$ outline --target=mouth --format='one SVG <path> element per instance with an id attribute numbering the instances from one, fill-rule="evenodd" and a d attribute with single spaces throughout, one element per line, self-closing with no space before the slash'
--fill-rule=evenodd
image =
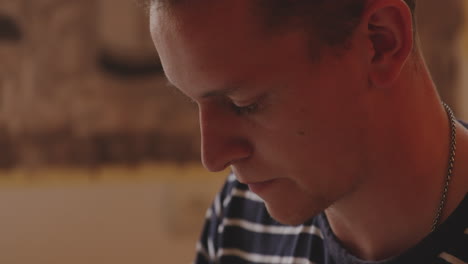
<path id="1" fill-rule="evenodd" d="M 232 171 L 240 183 L 247 185 L 250 190 L 251 191 L 258 195 L 259 195 L 266 192 L 276 180 L 276 179 L 265 180 L 263 181 L 248 180 L 249 177 L 244 177 L 245 175 L 241 173 L 237 167 L 235 166 L 231 166 Z"/>
<path id="2" fill-rule="evenodd" d="M 264 182 L 247 183 L 248 186 L 251 191 L 257 194 L 260 194 L 264 192 L 273 184 L 275 180 L 273 179 L 274 180 L 262 181 Z"/>

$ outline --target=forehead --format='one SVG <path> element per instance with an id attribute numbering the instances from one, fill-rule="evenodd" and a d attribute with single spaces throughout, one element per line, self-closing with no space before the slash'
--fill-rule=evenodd
<path id="1" fill-rule="evenodd" d="M 305 41 L 303 32 L 291 32 L 279 35 L 265 35 L 262 31 L 262 26 L 255 12 L 251 12 L 251 0 L 238 0 L 234 1 L 206 1 L 214 4 L 201 4 L 197 6 L 186 4 L 171 9 L 161 8 L 153 8 L 151 12 L 151 26 L 152 36 L 168 79 L 176 86 L 183 90 L 187 87 L 191 87 L 191 91 L 225 86 L 229 83 L 237 83 L 270 68 L 279 61 L 292 61 L 297 58 L 302 60 L 306 57 L 303 53 Z"/>
<path id="2" fill-rule="evenodd" d="M 158 8 L 152 8 L 150 12 L 152 37 L 162 60 L 168 63 L 168 55 L 177 55 L 180 59 L 184 58 L 188 60 L 192 59 L 200 62 L 207 58 L 215 56 L 219 58 L 228 55 L 226 49 L 230 46 L 236 46 L 240 49 L 245 49 L 246 41 L 252 42 L 256 37 L 254 19 L 250 16 L 246 4 L 250 1 L 242 0 L 235 1 L 201 1 L 196 4 L 183 4 Z"/>
<path id="3" fill-rule="evenodd" d="M 195 37 L 195 34 L 201 31 L 210 33 L 214 37 L 222 35 L 238 33 L 252 33 L 258 30 L 257 15 L 254 15 L 251 8 L 252 0 L 220 1 L 203 0 L 196 3 L 189 1 L 184 1 L 179 4 L 162 4 L 160 5 L 154 4 L 150 10 L 150 17 L 152 22 L 152 29 L 157 28 L 161 30 L 168 29 L 172 30 L 176 29 L 191 37 Z M 167 27 L 171 25 L 175 27 Z"/>

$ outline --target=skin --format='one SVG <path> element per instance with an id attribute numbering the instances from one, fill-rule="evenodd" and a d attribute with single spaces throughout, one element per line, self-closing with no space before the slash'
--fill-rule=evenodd
<path id="1" fill-rule="evenodd" d="M 363 259 L 376 260 L 396 255 L 414 245 L 429 233 L 446 173 L 449 139 L 448 120 L 423 61 L 418 52 L 413 50 L 411 15 L 406 5 L 400 0 L 371 0 L 367 6 L 361 23 L 351 37 L 349 49 L 323 46 L 309 31 L 293 28 L 272 35 L 262 34 L 261 24 L 250 11 L 250 0 L 210 1 L 199 6 L 183 5 L 171 10 L 153 7 L 150 12 L 152 37 L 169 81 L 198 104 L 202 143 L 202 162 L 209 171 L 220 171 L 230 166 L 240 182 L 245 183 L 264 200 L 269 213 L 280 222 L 293 225 L 300 224 L 324 210 L 335 234 L 352 253 Z M 443 220 L 454 210 L 467 191 L 468 168 L 461 162 L 456 169 Z M 458 159 L 467 159 L 468 133 L 458 124 Z M 310 51 L 311 45 L 319 55 L 317 60 L 311 60 Z"/>

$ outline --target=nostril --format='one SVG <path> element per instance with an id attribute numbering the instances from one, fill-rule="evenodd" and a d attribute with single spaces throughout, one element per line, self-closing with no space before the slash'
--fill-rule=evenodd
<path id="1" fill-rule="evenodd" d="M 226 142 L 226 141 L 219 144 L 210 145 L 206 144 L 202 144 L 202 162 L 204 167 L 210 171 L 215 172 L 223 171 L 229 166 L 247 159 L 251 157 L 252 153 L 253 153 L 252 148 L 245 140 L 234 140 Z"/>
<path id="2" fill-rule="evenodd" d="M 232 165 L 234 165 L 239 162 L 246 160 L 249 158 L 250 158 L 251 154 L 250 152 L 250 154 L 244 157 L 237 159 L 232 160 L 225 164 L 224 168 L 223 169 L 223 170 L 228 167 Z"/>

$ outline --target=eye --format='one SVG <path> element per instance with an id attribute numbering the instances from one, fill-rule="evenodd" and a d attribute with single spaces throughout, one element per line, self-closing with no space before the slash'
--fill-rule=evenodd
<path id="1" fill-rule="evenodd" d="M 257 112 L 259 108 L 259 104 L 258 103 L 254 103 L 246 106 L 239 106 L 232 102 L 231 101 L 231 106 L 234 112 L 238 115 L 248 115 L 253 114 Z"/>

